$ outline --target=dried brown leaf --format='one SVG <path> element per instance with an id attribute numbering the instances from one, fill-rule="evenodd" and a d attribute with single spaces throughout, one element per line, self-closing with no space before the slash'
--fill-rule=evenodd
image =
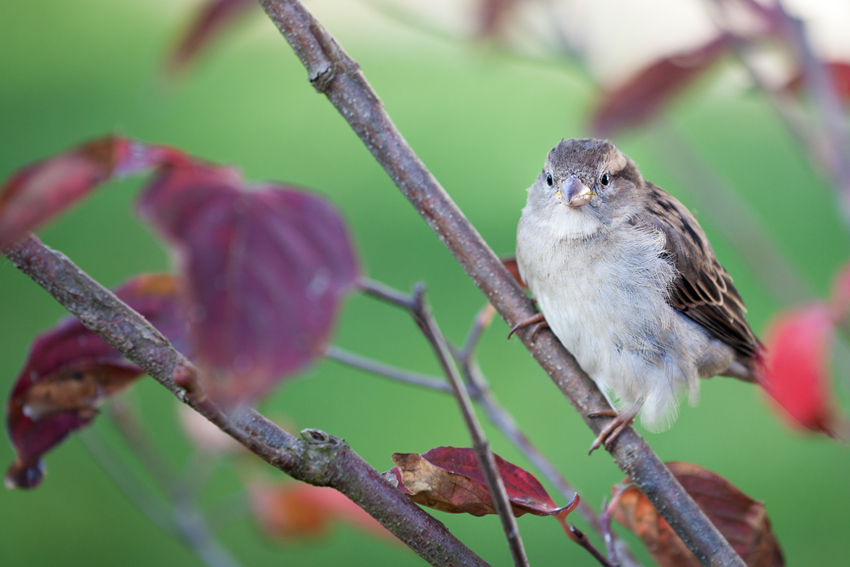
<path id="1" fill-rule="evenodd" d="M 696 464 L 680 462 L 666 463 L 673 474 L 749 567 L 781 567 L 785 564 L 781 550 L 773 532 L 763 504 L 750 498 L 722 477 Z M 662 567 L 699 567 L 701 564 L 645 496 L 633 485 L 614 489 L 614 498 L 611 504 L 616 520 L 639 536 L 656 562 Z"/>

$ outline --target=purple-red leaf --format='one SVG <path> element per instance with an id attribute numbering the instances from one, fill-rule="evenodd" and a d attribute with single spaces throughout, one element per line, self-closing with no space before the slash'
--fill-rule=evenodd
<path id="1" fill-rule="evenodd" d="M 727 43 L 726 37 L 722 36 L 712 40 L 705 45 L 691 52 L 663 58 L 641 70 L 630 79 L 613 90 L 601 93 L 592 120 L 592 129 L 595 135 L 601 137 L 609 136 L 620 129 L 646 121 L 660 111 L 662 107 L 694 81 L 717 61 L 723 53 Z"/>
<path id="2" fill-rule="evenodd" d="M 7 432 L 17 454 L 16 460 L 8 470 L 5 481 L 8 488 L 33 488 L 39 484 L 43 475 L 42 455 L 65 438 L 71 432 L 89 424 L 96 414 L 98 405 L 106 396 L 115 395 L 143 373 L 140 369 L 126 360 L 100 337 L 84 327 L 79 320 L 68 318 L 34 341 L 28 358 L 17 380 L 7 404 Z M 183 346 L 186 326 L 181 318 L 176 299 L 174 279 L 168 275 L 149 275 L 135 278 L 116 291 L 117 296 L 144 316 L 179 348 Z"/>
<path id="3" fill-rule="evenodd" d="M 183 155 L 177 150 L 161 146 L 150 146 L 115 136 L 92 141 L 73 149 L 30 165 L 12 175 L 0 188 L 0 248 L 13 242 L 29 231 L 49 220 L 84 197 L 99 185 L 110 179 L 134 174 L 167 161 L 180 161 Z"/>
<path id="4" fill-rule="evenodd" d="M 200 8 L 189 27 L 168 59 L 168 67 L 171 72 L 181 72 L 230 25 L 240 16 L 249 9 L 258 7 L 256 0 L 207 0 Z"/>
<path id="5" fill-rule="evenodd" d="M 255 401 L 285 376 L 299 370 L 320 355 L 333 325 L 341 298 L 356 282 L 359 272 L 353 248 L 341 218 L 326 200 L 296 188 L 269 185 L 248 190 L 235 170 L 196 164 L 162 169 L 160 175 L 142 195 L 139 206 L 143 217 L 159 229 L 176 248 L 180 271 L 186 283 L 184 304 L 188 306 L 192 336 L 207 390 L 219 401 L 230 404 Z"/>
<path id="6" fill-rule="evenodd" d="M 452 513 L 468 513 L 475 516 L 497 513 L 485 478 L 474 450 L 467 448 L 439 447 L 422 454 L 393 454 L 392 458 L 396 466 L 384 475 L 417 504 Z M 566 523 L 566 517 L 579 503 L 578 495 L 566 507 L 558 507 L 537 479 L 529 472 L 493 454 L 496 465 L 505 486 L 514 515 L 518 517 L 526 513 L 542 516 L 555 516 L 567 534 L 573 537 Z"/>

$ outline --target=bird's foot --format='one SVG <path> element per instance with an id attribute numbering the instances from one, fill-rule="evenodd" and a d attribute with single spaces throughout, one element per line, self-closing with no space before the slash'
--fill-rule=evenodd
<path id="1" fill-rule="evenodd" d="M 544 328 L 549 328 L 549 325 L 542 313 L 537 313 L 537 314 L 516 324 L 511 328 L 507 338 L 509 339 L 519 330 L 530 325 L 534 325 L 534 329 L 531 336 L 533 342 L 537 334 Z"/>
<path id="2" fill-rule="evenodd" d="M 587 414 L 590 417 L 610 417 L 614 418 L 599 434 L 590 447 L 589 454 L 604 445 L 605 449 L 610 451 L 613 444 L 619 436 L 627 427 L 631 426 L 637 416 L 638 410 L 629 410 L 619 413 L 612 409 L 604 409 Z"/>

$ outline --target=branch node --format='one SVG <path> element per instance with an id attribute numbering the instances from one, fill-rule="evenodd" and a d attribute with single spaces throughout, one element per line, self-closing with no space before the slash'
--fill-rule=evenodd
<path id="1" fill-rule="evenodd" d="M 340 444 L 340 440 L 337 438 L 319 429 L 305 429 L 300 432 L 301 436 L 309 445 L 318 446 L 334 446 Z"/>
<path id="2" fill-rule="evenodd" d="M 182 403 L 186 403 L 193 402 L 197 404 L 206 401 L 207 396 L 205 391 L 198 379 L 196 367 L 184 364 L 180 364 L 175 367 L 171 377 L 179 388 L 175 393 Z"/>
<path id="3" fill-rule="evenodd" d="M 333 79 L 336 75 L 336 70 L 334 64 L 326 61 L 320 68 L 316 69 L 309 74 L 309 81 L 316 91 L 323 94 L 326 93 Z"/>

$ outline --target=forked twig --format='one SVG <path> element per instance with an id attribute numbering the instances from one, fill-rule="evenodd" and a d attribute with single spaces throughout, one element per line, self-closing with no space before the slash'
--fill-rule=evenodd
<path id="1" fill-rule="evenodd" d="M 493 454 L 473 407 L 469 394 L 452 357 L 451 351 L 430 310 L 424 299 L 424 286 L 417 284 L 410 295 L 406 296 L 381 284 L 365 281 L 360 283 L 363 290 L 373 296 L 407 309 L 432 347 L 451 387 L 472 440 L 472 444 L 488 486 L 493 503 L 499 515 L 515 566 L 528 566 L 528 562 L 518 528 L 504 484 L 497 468 Z"/>
<path id="2" fill-rule="evenodd" d="M 566 501 L 571 501 L 576 493 L 569 483 L 519 428 L 511 414 L 497 401 L 487 380 L 476 363 L 474 357 L 475 348 L 483 332 L 489 325 L 496 311 L 488 303 L 475 317 L 461 349 L 447 344 L 463 375 L 470 398 L 481 405 L 489 419 L 514 445 L 559 491 Z M 453 393 L 450 385 L 440 378 L 411 372 L 351 353 L 337 347 L 327 347 L 326 356 L 343 364 L 404 383 L 446 393 Z M 580 501 L 578 511 L 589 525 L 604 540 L 614 538 L 609 524 L 607 533 L 598 516 L 585 501 Z M 407 308 L 411 302 L 399 292 L 388 293 L 369 293 L 376 298 L 388 298 L 391 303 Z M 613 539 L 614 544 L 620 549 L 624 565 L 630 567 L 640 566 L 623 541 Z M 381 284 L 373 283 L 375 288 L 386 292 L 390 290 Z"/>

